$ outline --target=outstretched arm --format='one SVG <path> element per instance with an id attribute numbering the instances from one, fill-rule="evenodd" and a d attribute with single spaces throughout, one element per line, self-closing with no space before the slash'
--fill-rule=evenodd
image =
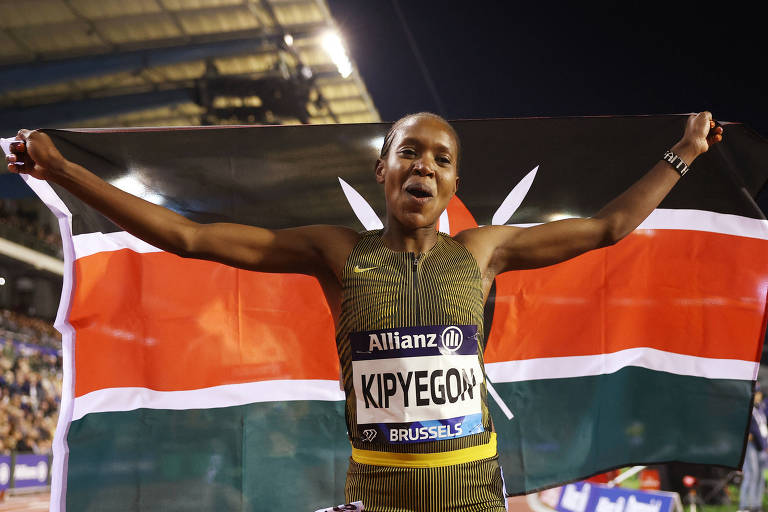
<path id="1" fill-rule="evenodd" d="M 659 161 L 643 177 L 590 218 L 567 219 L 543 224 L 529 228 L 519 228 L 508 226 L 490 226 L 466 231 L 456 236 L 475 255 L 486 279 L 492 280 L 495 275 L 506 271 L 542 267 L 561 262 L 591 250 L 616 243 L 636 228 L 660 203 L 680 178 L 680 174 L 667 162 Z M 709 111 L 689 116 L 683 138 L 670 149 L 688 164 L 714 144 L 722 140 L 722 128 L 715 124 Z"/>
<path id="2" fill-rule="evenodd" d="M 37 131 L 20 130 L 17 136 L 19 142 L 12 145 L 12 153 L 6 157 L 8 168 L 11 172 L 20 172 L 59 184 L 133 235 L 157 247 L 184 257 L 207 259 L 251 270 L 270 272 L 299 273 L 324 277 L 331 271 L 338 276 L 346 256 L 345 250 L 353 245 L 357 235 L 350 229 L 334 226 L 310 226 L 279 230 L 274 230 L 229 223 L 202 224 L 196 223 L 170 210 L 127 193 L 107 183 L 83 167 L 64 158 L 47 135 Z"/>

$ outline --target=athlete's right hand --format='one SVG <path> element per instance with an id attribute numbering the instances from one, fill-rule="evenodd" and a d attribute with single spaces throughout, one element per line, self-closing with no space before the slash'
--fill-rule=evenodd
<path id="1" fill-rule="evenodd" d="M 58 171 L 62 169 L 67 162 L 55 146 L 48 135 L 37 130 L 33 131 L 23 129 L 18 132 L 16 137 L 17 141 L 11 143 L 11 154 L 6 155 L 7 167 L 10 172 L 28 174 L 38 179 L 45 180 L 49 179 Z"/>

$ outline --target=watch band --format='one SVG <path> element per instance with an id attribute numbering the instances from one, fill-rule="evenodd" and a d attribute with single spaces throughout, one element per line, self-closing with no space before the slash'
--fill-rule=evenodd
<path id="1" fill-rule="evenodd" d="M 689 167 L 680 157 L 670 150 L 667 150 L 662 159 L 667 162 L 679 173 L 681 177 L 689 170 Z"/>

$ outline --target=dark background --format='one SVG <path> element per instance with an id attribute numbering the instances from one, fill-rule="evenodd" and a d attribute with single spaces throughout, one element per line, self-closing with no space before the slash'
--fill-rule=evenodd
<path id="1" fill-rule="evenodd" d="M 384 120 L 393 121 L 407 113 L 424 110 L 435 111 L 450 119 L 504 117 L 659 114 L 711 111 L 719 119 L 746 123 L 766 137 L 768 133 L 768 97 L 762 77 L 766 51 L 765 22 L 750 3 L 669 2 L 662 4 L 626 0 L 609 5 L 579 2 L 460 1 L 328 0 L 348 47 Z M 437 99 L 424 78 L 424 69 L 432 80 Z M 406 30 L 411 33 L 419 58 L 410 44 Z"/>
<path id="2" fill-rule="evenodd" d="M 428 110 L 452 119 L 668 114 L 710 110 L 717 120 L 743 123 L 768 139 L 768 94 L 763 77 L 768 47 L 764 18 L 757 13 L 755 4 L 741 3 L 670 2 L 662 3 L 631 1 L 604 3 L 527 1 L 381 0 L 327 0 L 345 41 L 383 120 L 391 122 L 409 113 Z M 763 186 L 756 200 L 763 212 L 768 214 L 768 190 Z"/>

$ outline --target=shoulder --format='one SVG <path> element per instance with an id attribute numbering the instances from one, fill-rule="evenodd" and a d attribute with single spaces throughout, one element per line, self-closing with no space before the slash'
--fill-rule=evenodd
<path id="1" fill-rule="evenodd" d="M 344 253 L 348 254 L 363 235 L 350 228 L 344 226 L 332 225 L 311 225 L 309 226 L 304 226 L 294 229 L 311 240 L 313 244 L 318 250 L 324 254 Z"/>
<path id="2" fill-rule="evenodd" d="M 360 240 L 362 235 L 350 228 L 336 225 L 311 225 L 297 228 L 292 228 L 303 235 L 313 247 L 313 251 L 322 259 L 325 267 L 331 270 L 338 279 L 342 274 L 343 268 L 352 250 Z"/>
<path id="3" fill-rule="evenodd" d="M 452 237 L 455 241 L 463 245 L 475 258 L 482 273 L 485 274 L 497 250 L 517 231 L 522 228 L 507 226 L 484 226 L 482 227 L 468 229 L 461 232 Z"/>

